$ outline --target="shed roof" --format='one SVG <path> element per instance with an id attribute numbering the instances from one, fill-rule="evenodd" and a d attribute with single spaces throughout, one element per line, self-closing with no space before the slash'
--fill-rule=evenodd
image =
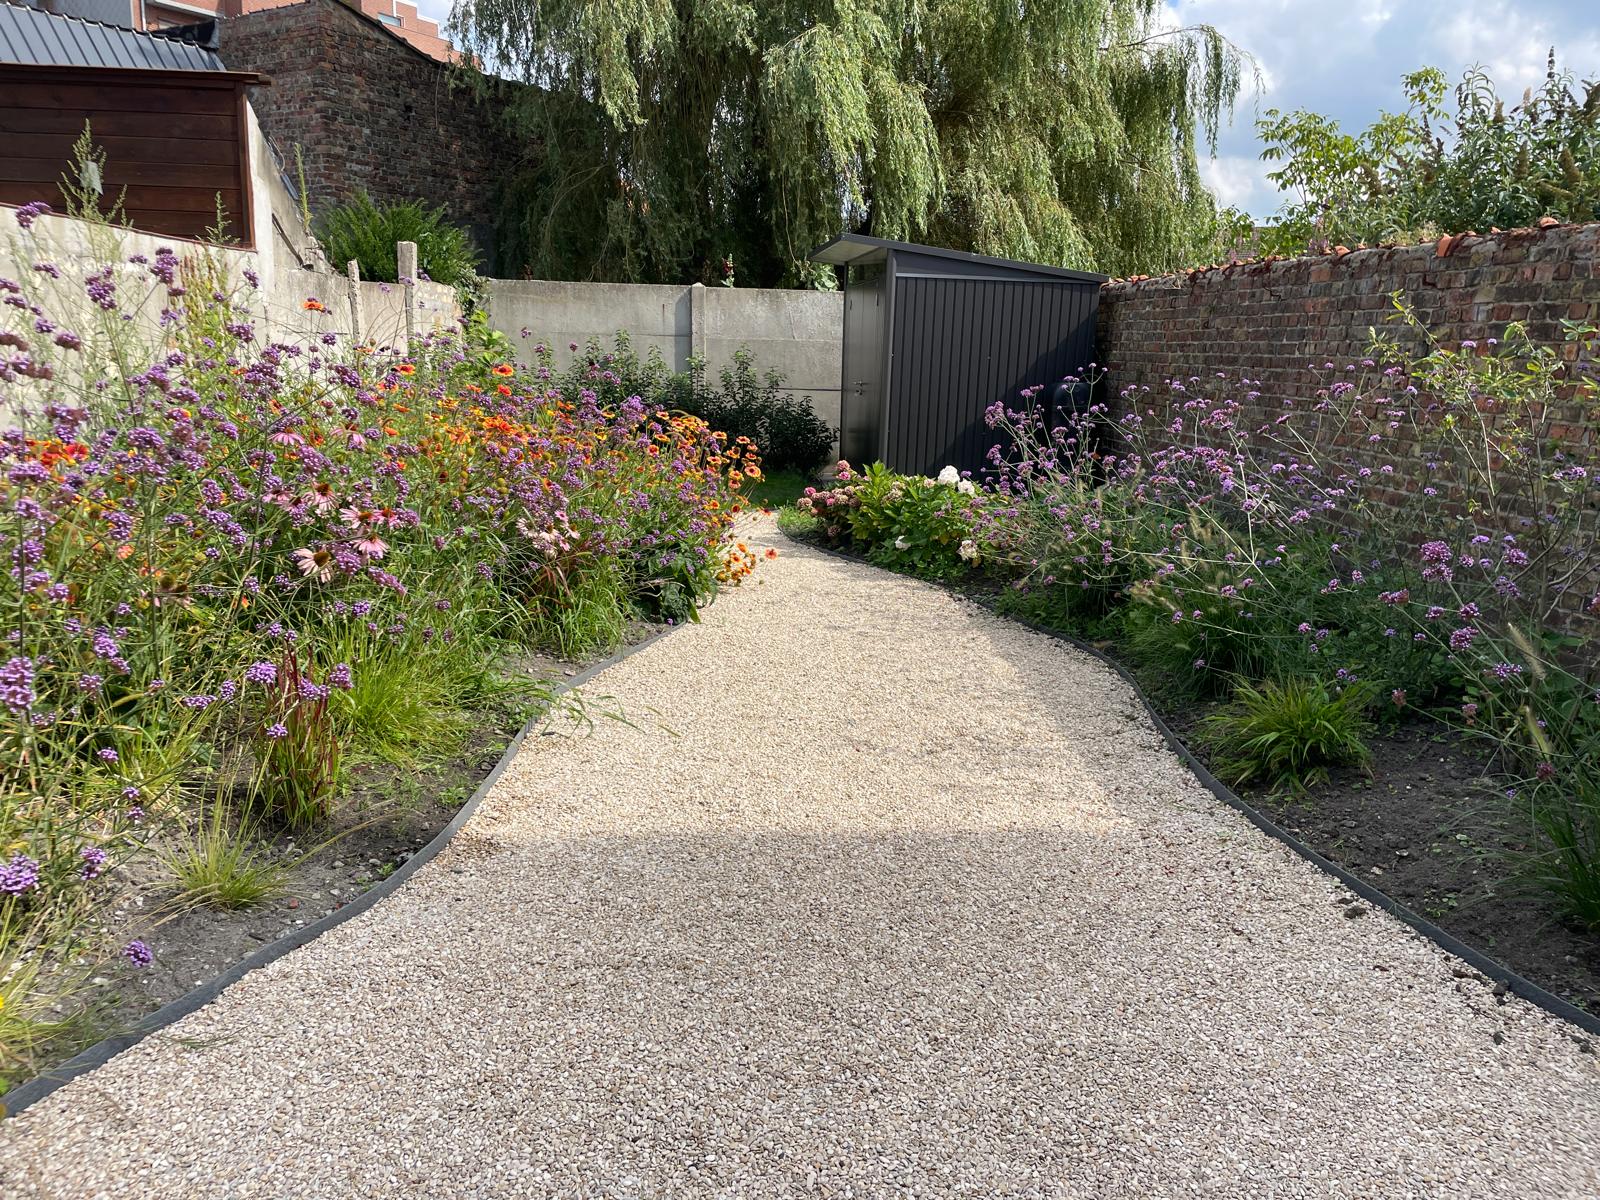
<path id="1" fill-rule="evenodd" d="M 1062 268 L 874 237 L 862 234 L 847 233 L 833 239 L 811 253 L 810 260 L 834 265 L 851 266 L 885 261 L 890 253 L 902 252 L 954 261 L 977 266 L 997 267 L 1049 277 L 1099 284 L 1107 282 L 1108 276 Z"/>
<path id="2" fill-rule="evenodd" d="M 179 37 L 154 35 L 45 12 L 0 0 L 0 64 L 43 66 L 221 72 L 227 70 L 220 58 L 209 50 Z"/>

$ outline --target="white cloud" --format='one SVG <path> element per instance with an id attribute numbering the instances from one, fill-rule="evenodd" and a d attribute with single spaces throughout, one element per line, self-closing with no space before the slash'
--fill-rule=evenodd
<path id="1" fill-rule="evenodd" d="M 1213 158 L 1202 157 L 1199 164 L 1202 180 L 1217 198 L 1220 205 L 1237 207 L 1254 212 L 1272 209 L 1276 204 L 1276 193 L 1271 183 L 1265 179 L 1266 164 L 1247 156 L 1223 154 Z"/>
<path id="2" fill-rule="evenodd" d="M 1548 52 L 1555 46 L 1560 65 L 1574 67 L 1579 73 L 1592 72 L 1600 60 L 1600 37 L 1589 31 L 1580 32 L 1558 28 L 1527 10 L 1525 5 L 1502 0 L 1466 0 L 1438 25 L 1429 41 L 1443 53 L 1439 56 L 1462 67 L 1481 65 L 1494 81 L 1501 97 L 1514 101 L 1525 88 L 1536 86 L 1546 74 Z"/>

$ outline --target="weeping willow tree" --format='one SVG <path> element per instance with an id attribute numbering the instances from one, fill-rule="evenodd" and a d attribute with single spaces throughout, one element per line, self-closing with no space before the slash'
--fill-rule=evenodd
<path id="1" fill-rule="evenodd" d="M 845 229 L 1124 275 L 1184 266 L 1207 254 L 1217 225 L 1214 202 L 1197 175 L 1196 138 L 1212 143 L 1239 90 L 1241 55 L 1210 26 L 1163 30 L 1159 0 L 458 0 L 451 29 L 460 46 L 493 74 L 532 86 L 498 90 L 519 161 L 505 197 L 500 255 L 533 275 L 646 281 L 735 278 L 753 285 L 815 280 L 805 260 L 812 247 Z"/>

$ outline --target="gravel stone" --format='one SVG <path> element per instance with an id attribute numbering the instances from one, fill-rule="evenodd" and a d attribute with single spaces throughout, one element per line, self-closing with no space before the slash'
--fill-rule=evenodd
<path id="1" fill-rule="evenodd" d="M 0 1196 L 13 1197 L 710 1197 L 1351 1198 L 1356 1197 L 1591 1198 L 1600 1193 L 1600 1066 L 1572 1027 L 1485 983 L 1382 911 L 1348 920 L 1338 884 L 1219 804 L 1166 748 L 1121 680 L 1088 657 L 931 587 L 790 545 L 763 523 L 750 533 L 782 554 L 684 628 L 585 685 L 593 727 L 567 721 L 532 739 L 451 847 L 377 907 L 230 987 L 219 999 L 0 1126 Z"/>

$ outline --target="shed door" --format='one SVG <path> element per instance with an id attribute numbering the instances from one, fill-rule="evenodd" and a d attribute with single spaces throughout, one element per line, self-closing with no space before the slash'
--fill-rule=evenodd
<path id="1" fill-rule="evenodd" d="M 845 295 L 840 444 L 841 456 L 859 468 L 881 457 L 882 413 L 882 374 L 886 332 L 885 317 L 884 270 L 881 265 L 851 267 Z"/>
<path id="2" fill-rule="evenodd" d="M 895 284 L 893 412 L 883 458 L 893 470 L 933 476 L 949 464 L 980 477 L 991 468 L 987 452 L 1001 440 L 985 421 L 985 409 L 997 402 L 1020 409 L 1022 388 L 1051 385 L 1084 368 L 1092 358 L 1098 285 L 1071 281 L 939 277 L 899 274 Z"/>

